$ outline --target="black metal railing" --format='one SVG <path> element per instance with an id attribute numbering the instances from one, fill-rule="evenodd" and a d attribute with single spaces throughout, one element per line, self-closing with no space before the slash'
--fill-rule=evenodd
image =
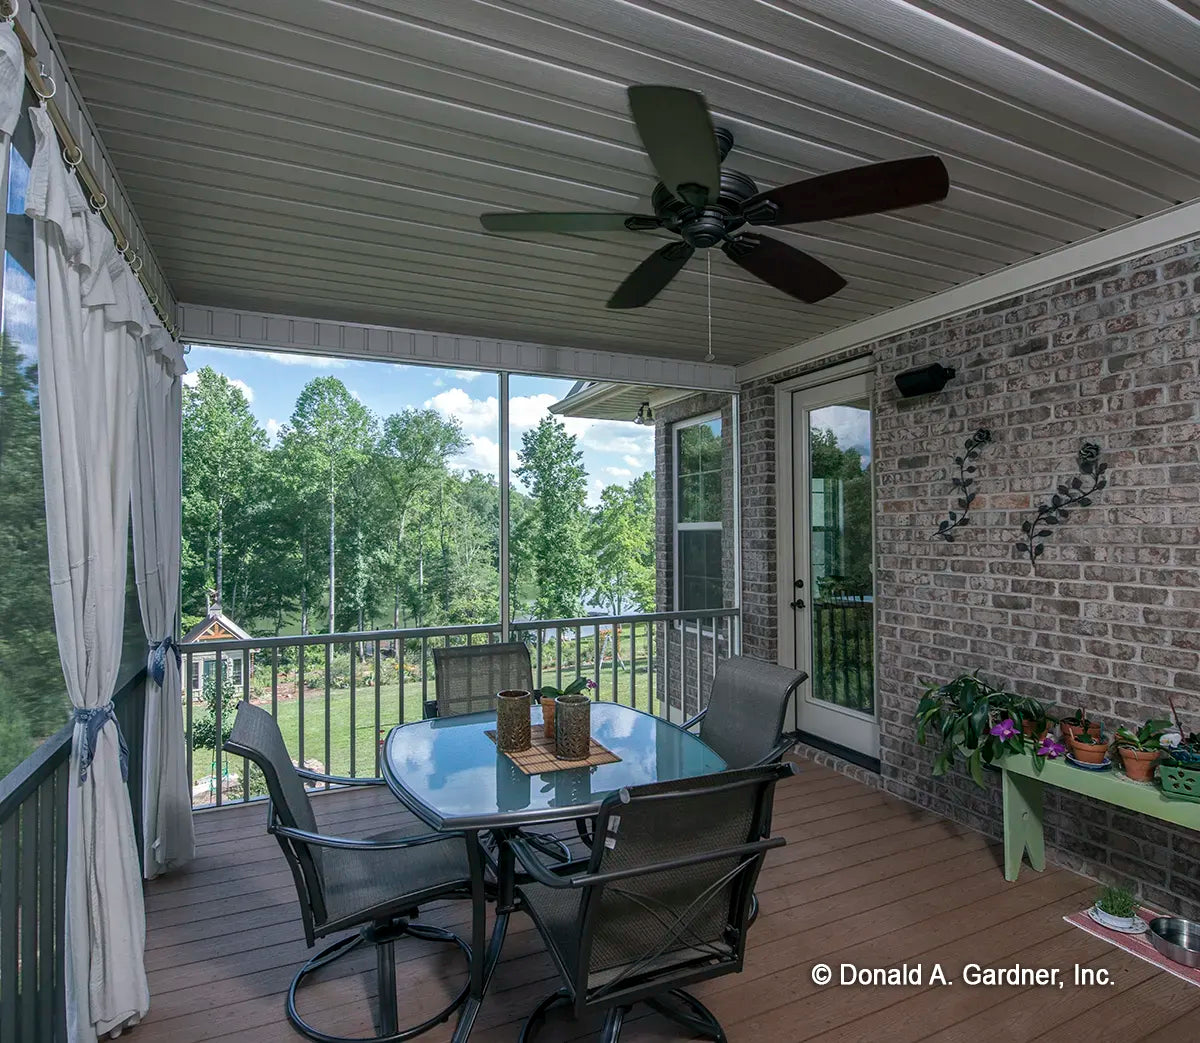
<path id="1" fill-rule="evenodd" d="M 66 1039 L 64 947 L 69 763 L 73 726 L 69 721 L 0 782 L 0 1039 L 6 1043 L 57 1043 Z M 145 670 L 132 677 L 114 696 L 115 711 L 130 748 L 129 786 L 139 853 L 141 849 L 144 686 Z"/>
<path id="2" fill-rule="evenodd" d="M 379 741 L 393 725 L 421 719 L 434 694 L 433 648 L 500 641 L 501 627 L 491 624 L 193 642 L 182 646 L 187 765 L 195 809 L 245 802 L 265 795 L 264 782 L 243 758 L 229 759 L 217 738 L 229 734 L 237 700 L 252 701 L 268 710 L 277 720 L 296 762 L 322 773 L 353 777 L 379 774 Z M 736 645 L 739 614 L 736 608 L 565 619 L 513 621 L 509 638 L 529 644 L 535 686 L 562 685 L 580 675 L 595 681 L 594 697 L 668 716 L 671 705 L 682 706 L 681 693 L 700 689 L 704 679 Z M 683 639 L 666 641 L 668 630 Z"/>
<path id="3" fill-rule="evenodd" d="M 819 599 L 813 602 L 813 692 L 816 697 L 836 705 L 869 713 L 874 712 L 874 673 L 873 602 L 868 598 L 836 597 Z"/>

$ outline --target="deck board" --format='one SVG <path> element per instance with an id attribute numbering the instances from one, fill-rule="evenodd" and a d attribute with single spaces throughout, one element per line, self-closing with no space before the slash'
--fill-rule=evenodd
<path id="1" fill-rule="evenodd" d="M 762 913 L 750 936 L 744 973 L 707 982 L 695 990 L 722 1020 L 731 1041 L 974 1040 L 1002 1024 L 1006 1041 L 1033 1040 L 1093 1026 L 1109 1039 L 1116 1025 L 1129 1040 L 1168 1030 L 1173 1022 L 1200 1010 L 1200 991 L 1064 923 L 1061 916 L 1087 904 L 1095 884 L 1054 866 L 1040 875 L 1026 869 L 1015 884 L 1004 882 L 999 847 L 981 835 L 819 766 L 804 762 L 800 774 L 778 787 L 773 827 L 789 845 L 772 853 L 758 883 Z M 307 955 L 291 876 L 274 840 L 265 834 L 265 806 L 254 804 L 197 813 L 197 858 L 186 870 L 146 884 L 147 954 L 152 1009 L 136 1033 L 141 1043 L 214 1043 L 252 1038 L 257 1043 L 289 1043 L 300 1038 L 287 1025 L 282 1001 L 292 974 Z M 502 961 L 471 1038 L 482 1043 L 513 1039 L 523 1016 L 557 984 L 553 967 L 527 917 L 512 918 Z M 369 1033 L 374 984 L 373 957 L 365 950 L 326 972 L 304 992 L 304 1012 L 315 1022 L 344 1035 Z M 397 976 L 410 1021 L 437 1008 L 463 980 L 464 968 L 448 947 L 410 941 L 399 946 Z M 357 836 L 393 826 L 406 815 L 385 790 L 317 794 L 313 801 L 322 827 Z M 877 967 L 941 962 L 954 986 L 815 987 L 809 973 L 817 961 Z M 1065 989 L 1009 986 L 969 987 L 956 980 L 967 963 L 1064 967 Z M 635 1012 L 622 1037 L 630 1043 L 665 1043 L 682 1038 L 656 1014 Z M 466 902 L 445 902 L 424 909 L 421 919 L 467 933 L 470 923 Z M 1070 982 L 1076 964 L 1107 968 L 1116 980 L 1109 987 L 1081 988 Z M 550 1021 L 542 1037 L 551 1042 L 587 1038 L 595 1026 Z M 421 1037 L 435 1043 L 450 1039 L 444 1026 Z"/>

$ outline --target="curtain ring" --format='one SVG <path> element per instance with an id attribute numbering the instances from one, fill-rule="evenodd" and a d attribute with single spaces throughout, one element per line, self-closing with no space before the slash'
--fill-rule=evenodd
<path id="1" fill-rule="evenodd" d="M 127 240 L 125 245 L 121 249 L 121 253 L 126 262 L 132 264 L 133 259 L 137 256 L 136 252 L 133 249 L 131 243 Z"/>
<path id="2" fill-rule="evenodd" d="M 94 195 L 90 200 L 90 203 L 95 212 L 98 214 L 102 212 L 107 208 L 108 204 L 107 196 L 103 193 L 101 193 L 98 200 Z"/>
<path id="3" fill-rule="evenodd" d="M 158 298 L 157 293 L 151 292 L 147 294 L 150 305 L 151 304 L 152 307 L 156 307 L 158 303 Z"/>
<path id="4" fill-rule="evenodd" d="M 81 147 L 77 146 L 64 147 L 62 151 L 63 162 L 74 171 L 79 166 L 83 159 Z M 75 154 L 75 158 L 71 158 L 72 148 Z"/>
<path id="5" fill-rule="evenodd" d="M 8 0 L 5 4 L 8 13 L 3 16 L 3 20 L 11 24 L 16 18 L 19 8 L 18 0 Z"/>
<path id="6" fill-rule="evenodd" d="M 135 253 L 133 260 L 129 262 L 131 268 L 135 276 L 141 272 L 144 263 L 142 259 Z"/>
<path id="7" fill-rule="evenodd" d="M 55 95 L 57 90 L 57 86 L 53 77 L 49 75 L 44 62 L 39 62 L 39 77 L 44 84 L 49 83 L 50 88 L 48 93 L 44 93 L 37 85 L 33 85 L 34 92 L 44 101 L 52 99 Z"/>

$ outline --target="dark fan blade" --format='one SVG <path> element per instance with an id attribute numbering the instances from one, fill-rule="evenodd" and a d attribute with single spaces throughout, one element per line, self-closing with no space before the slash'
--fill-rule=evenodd
<path id="1" fill-rule="evenodd" d="M 660 179 L 673 194 L 698 208 L 718 198 L 720 185 L 720 157 L 712 122 L 703 94 L 680 87 L 644 85 L 628 87 L 629 106 L 641 140 Z"/>
<path id="2" fill-rule="evenodd" d="M 646 258 L 621 284 L 607 303 L 607 308 L 624 309 L 641 307 L 647 304 L 666 287 L 694 253 L 694 248 L 682 242 L 671 242 Z"/>
<path id="3" fill-rule="evenodd" d="M 625 231 L 659 227 L 660 223 L 656 217 L 613 213 L 559 212 L 498 212 L 481 214 L 480 221 L 486 231 L 499 233 L 556 232 L 560 233 Z"/>
<path id="4" fill-rule="evenodd" d="M 836 272 L 808 254 L 770 237 L 744 235 L 722 247 L 727 256 L 745 270 L 778 289 L 811 305 L 840 291 L 847 283 Z"/>
<path id="5" fill-rule="evenodd" d="M 946 197 L 949 189 L 948 173 L 942 161 L 933 155 L 857 167 L 781 186 L 753 197 L 744 204 L 743 212 L 750 222 L 756 224 L 784 225 L 841 218 L 884 211 L 938 201 Z"/>

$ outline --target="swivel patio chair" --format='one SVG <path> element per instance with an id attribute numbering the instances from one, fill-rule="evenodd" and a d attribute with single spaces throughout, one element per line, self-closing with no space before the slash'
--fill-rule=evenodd
<path id="1" fill-rule="evenodd" d="M 530 651 L 521 641 L 492 644 L 433 648 L 436 699 L 428 702 L 425 708 L 425 717 L 447 717 L 494 709 L 494 695 L 503 690 L 534 690 Z"/>
<path id="2" fill-rule="evenodd" d="M 267 828 L 280 845 L 295 882 L 308 946 L 332 933 L 359 927 L 359 931 L 330 945 L 303 965 L 290 984 L 285 1013 L 298 1032 L 320 1043 L 352 1043 L 357 1039 L 401 1043 L 447 1020 L 466 999 L 469 986 L 466 982 L 450 1004 L 418 1025 L 399 1029 L 395 969 L 395 941 L 407 937 L 456 944 L 470 965 L 471 949 L 461 938 L 441 928 L 414 922 L 421 904 L 451 897 L 471 897 L 467 841 L 460 833 L 419 834 L 417 826 L 356 839 L 320 834 L 304 783 L 308 781 L 353 786 L 384 784 L 382 779 L 350 779 L 323 775 L 294 767 L 275 719 L 262 709 L 242 701 L 224 750 L 252 761 L 264 773 L 268 791 Z M 364 943 L 375 947 L 378 988 L 378 1036 L 340 1038 L 303 1021 L 296 1007 L 296 994 L 305 977 L 355 950 Z"/>
<path id="3" fill-rule="evenodd" d="M 779 761 L 796 744 L 796 732 L 783 732 L 788 702 L 808 676 L 805 672 L 790 669 L 748 657 L 734 656 L 720 662 L 713 681 L 707 707 L 682 725 L 687 730 L 699 724 L 699 737 L 725 760 L 728 768 L 738 768 Z"/>
<path id="4" fill-rule="evenodd" d="M 682 986 L 742 970 L 753 888 L 767 850 L 785 844 L 782 838 L 764 838 L 775 783 L 795 769 L 789 762 L 774 764 L 621 790 L 605 799 L 596 818 L 596 838 L 586 870 L 575 874 L 551 871 L 522 837 L 506 840 L 530 879 L 516 888 L 522 907 L 531 915 L 559 972 L 564 986 L 541 1002 L 525 1022 L 518 1040 L 530 1043 L 554 1006 L 570 1006 L 576 1017 L 605 1012 L 601 1043 L 617 1043 L 628 1010 L 643 1001 L 692 1033 L 723 1043 L 726 1038 L 714 1015 Z"/>

